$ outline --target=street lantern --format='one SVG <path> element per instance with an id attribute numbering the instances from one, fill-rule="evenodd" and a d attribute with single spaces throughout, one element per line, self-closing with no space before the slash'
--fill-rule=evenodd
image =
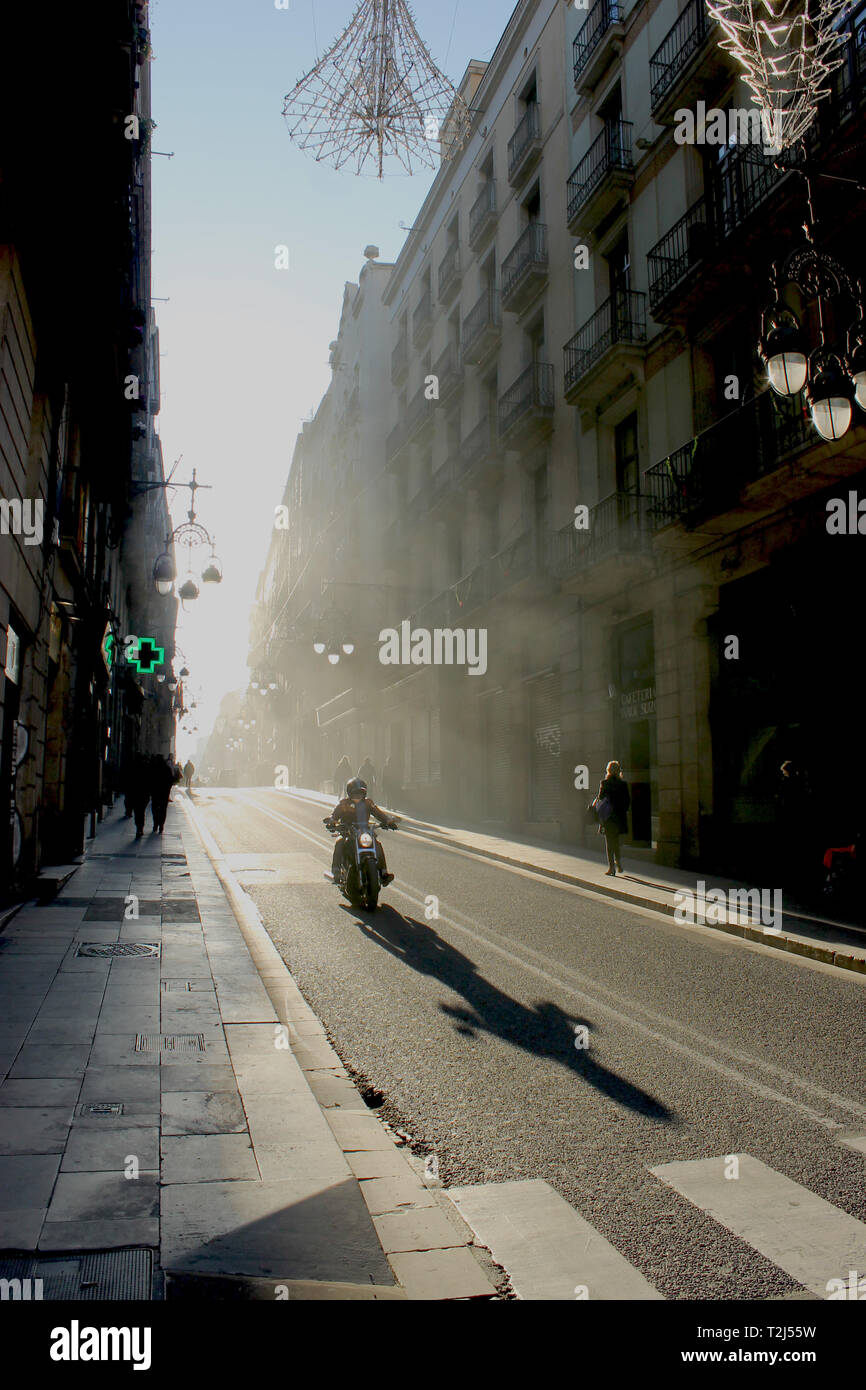
<path id="1" fill-rule="evenodd" d="M 766 366 L 770 385 L 778 394 L 788 396 L 798 394 L 806 384 L 808 365 L 805 349 L 806 345 L 805 336 L 795 315 L 788 309 L 774 309 L 763 317 L 760 352 Z"/>
<path id="2" fill-rule="evenodd" d="M 183 583 L 178 590 L 178 597 L 184 602 L 192 601 L 198 598 L 200 590 L 192 573 L 189 571 Z"/>
<path id="3" fill-rule="evenodd" d="M 841 438 L 847 431 L 851 423 L 852 415 L 853 385 L 837 355 L 824 353 L 819 349 L 813 354 L 810 366 L 810 379 L 806 392 L 813 424 L 823 439 L 831 441 Z"/>
<path id="4" fill-rule="evenodd" d="M 153 568 L 153 578 L 156 590 L 161 596 L 166 596 L 171 593 L 176 577 L 176 570 L 173 557 L 166 551 L 156 558 Z"/>

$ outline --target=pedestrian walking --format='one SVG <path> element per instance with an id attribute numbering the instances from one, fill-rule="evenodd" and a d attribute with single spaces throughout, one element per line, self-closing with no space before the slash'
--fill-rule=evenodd
<path id="1" fill-rule="evenodd" d="M 352 779 L 353 775 L 352 767 L 348 758 L 345 753 L 338 763 L 334 776 L 334 793 L 339 798 L 344 797 L 346 784 Z"/>
<path id="2" fill-rule="evenodd" d="M 371 794 L 376 784 L 376 771 L 368 754 L 358 772 L 358 778 L 366 784 Z"/>
<path id="3" fill-rule="evenodd" d="M 183 772 L 186 790 L 190 790 L 193 776 L 195 772 L 195 766 L 189 758 L 183 766 Z"/>
<path id="4" fill-rule="evenodd" d="M 593 805 L 599 820 L 599 832 L 605 836 L 608 866 L 605 876 L 615 876 L 617 871 L 622 872 L 620 857 L 620 836 L 628 833 L 628 811 L 630 804 L 630 794 L 628 785 L 622 776 L 621 764 L 612 759 L 607 765 L 604 777 L 600 783 L 598 794 Z"/>
<path id="5" fill-rule="evenodd" d="M 132 759 L 129 766 L 126 785 L 126 799 L 135 820 L 136 838 L 140 838 L 143 834 L 146 809 L 151 796 L 151 768 L 147 758 L 137 753 Z"/>
<path id="6" fill-rule="evenodd" d="M 399 794 L 399 778 L 395 760 L 390 754 L 386 759 L 383 767 L 382 784 L 382 799 L 386 807 L 394 807 Z"/>
<path id="7" fill-rule="evenodd" d="M 162 835 L 172 786 L 179 780 L 177 775 L 180 769 L 168 759 L 156 754 L 152 758 L 150 770 L 150 793 L 154 832 Z"/>

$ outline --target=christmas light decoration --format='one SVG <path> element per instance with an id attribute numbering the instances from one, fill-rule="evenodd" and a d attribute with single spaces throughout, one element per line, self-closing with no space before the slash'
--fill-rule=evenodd
<path id="1" fill-rule="evenodd" d="M 347 28 L 318 62 L 286 96 L 283 111 L 292 138 L 299 147 L 339 170 L 348 164 L 358 175 L 373 168 L 380 180 L 387 171 L 413 173 L 418 166 L 435 167 L 440 154 L 448 158 L 464 143 L 470 121 L 468 109 L 445 75 L 438 68 L 417 32 L 407 0 L 361 0 Z"/>
<path id="2" fill-rule="evenodd" d="M 831 93 L 827 79 L 844 61 L 840 51 L 848 36 L 841 23 L 852 10 L 851 0 L 706 0 L 708 13 L 717 20 L 725 34 L 718 45 L 733 55 L 741 66 L 746 85 L 750 88 L 760 109 L 765 145 L 776 150 L 787 149 L 799 142 L 813 122 L 819 101 Z"/>

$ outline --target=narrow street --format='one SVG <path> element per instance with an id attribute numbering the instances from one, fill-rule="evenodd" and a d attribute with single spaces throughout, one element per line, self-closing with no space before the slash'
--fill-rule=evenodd
<path id="1" fill-rule="evenodd" d="M 268 932 L 348 1069 L 385 1096 L 381 1112 L 435 1155 L 446 1187 L 543 1178 L 668 1299 L 780 1299 L 799 1288 L 790 1275 L 650 1171 L 660 1165 L 747 1155 L 861 1221 L 866 1217 L 861 1154 L 841 1141 L 866 1132 L 863 1048 L 863 977 L 602 899 L 597 895 L 437 844 L 435 838 L 408 829 L 383 838 L 395 880 L 374 916 L 356 914 L 323 878 L 331 848 L 320 805 L 279 791 L 204 788 L 195 793 L 196 808 L 263 917 Z M 589 1048 L 575 1047 L 581 1025 L 588 1030 Z"/>

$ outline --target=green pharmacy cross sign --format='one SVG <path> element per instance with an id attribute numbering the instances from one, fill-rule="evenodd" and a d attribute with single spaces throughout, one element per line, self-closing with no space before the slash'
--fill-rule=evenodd
<path id="1" fill-rule="evenodd" d="M 128 664 L 133 665 L 140 674 L 152 674 L 156 669 L 164 664 L 165 649 L 157 645 L 153 639 L 149 638 L 127 637 L 125 641 L 125 653 Z"/>

